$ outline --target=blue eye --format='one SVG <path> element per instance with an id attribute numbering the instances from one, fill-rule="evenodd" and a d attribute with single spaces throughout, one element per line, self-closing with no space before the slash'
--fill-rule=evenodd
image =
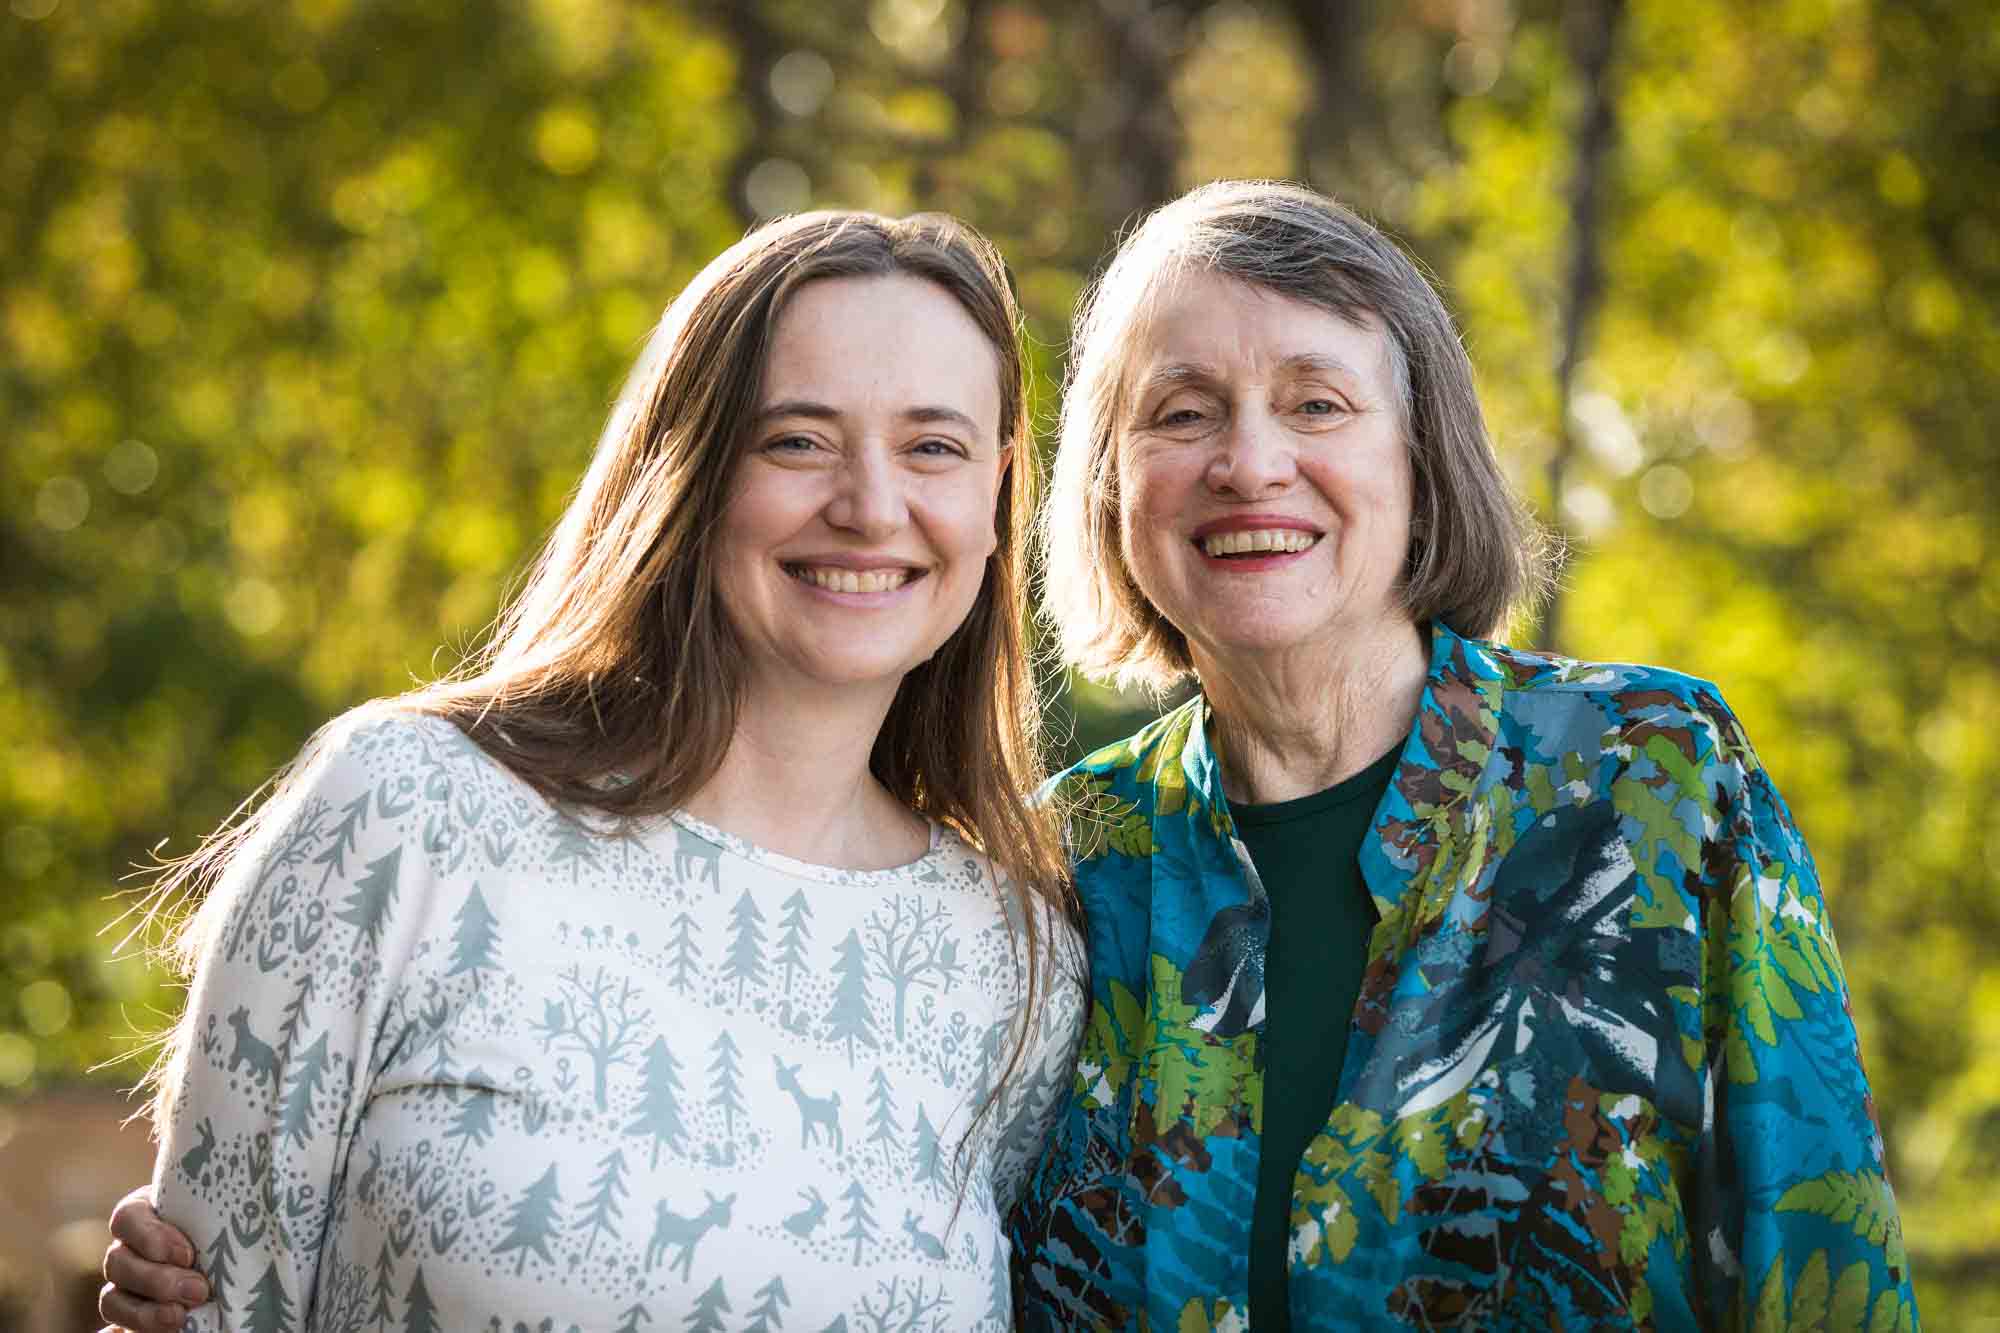
<path id="1" fill-rule="evenodd" d="M 915 444 L 915 450 L 931 457 L 966 457 L 966 451 L 953 441 L 939 438 L 929 438 Z"/>
<path id="2" fill-rule="evenodd" d="M 1307 401 L 1301 404 L 1299 410 L 1308 415 L 1330 415 L 1338 410 L 1338 405 L 1331 400 L 1321 398 Z"/>

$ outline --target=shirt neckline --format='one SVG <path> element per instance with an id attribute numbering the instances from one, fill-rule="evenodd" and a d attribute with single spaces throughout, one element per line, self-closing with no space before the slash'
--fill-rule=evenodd
<path id="1" fill-rule="evenodd" d="M 758 845 L 700 819 L 684 810 L 676 809 L 667 816 L 671 822 L 700 838 L 745 859 L 793 877 L 849 885 L 889 884 L 907 879 L 941 854 L 947 846 L 947 831 L 937 820 L 927 818 L 930 846 L 915 859 L 901 865 L 880 869 L 858 869 L 807 862 Z"/>

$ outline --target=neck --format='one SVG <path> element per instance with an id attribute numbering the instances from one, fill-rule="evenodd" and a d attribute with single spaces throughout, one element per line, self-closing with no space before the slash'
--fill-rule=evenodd
<path id="1" fill-rule="evenodd" d="M 735 734 L 715 775 L 684 804 L 690 814 L 756 845 L 808 863 L 864 870 L 893 868 L 917 859 L 930 844 L 927 823 L 895 799 L 872 775 L 868 760 L 894 695 L 896 686 L 858 690 L 764 688 L 754 684 L 746 688 Z"/>
<path id="2" fill-rule="evenodd" d="M 1428 673 L 1428 648 L 1421 628 L 1402 620 L 1333 642 L 1279 652 L 1219 652 L 1189 645 L 1213 718 L 1213 736 L 1227 798 L 1240 803 L 1265 804 L 1311 795 L 1356 774 L 1404 740 L 1415 717 Z"/>

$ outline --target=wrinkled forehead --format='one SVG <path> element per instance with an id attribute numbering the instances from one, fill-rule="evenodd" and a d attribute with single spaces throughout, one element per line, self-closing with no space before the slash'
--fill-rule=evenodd
<path id="1" fill-rule="evenodd" d="M 1380 390 L 1400 405 L 1407 395 L 1407 371 L 1398 346 L 1384 319 L 1369 306 L 1335 299 L 1330 293 L 1257 281 L 1202 262 L 1198 256 L 1182 256 L 1156 266 L 1133 296 L 1124 335 L 1119 341 L 1114 375 L 1117 409 L 1129 406 L 1145 384 L 1163 375 L 1182 375 L 1199 369 L 1219 335 L 1223 313 L 1240 296 L 1270 314 L 1308 317 L 1291 321 L 1294 335 L 1278 351 L 1281 358 L 1295 365 L 1319 362 L 1348 370 L 1364 380 L 1378 376 Z"/>

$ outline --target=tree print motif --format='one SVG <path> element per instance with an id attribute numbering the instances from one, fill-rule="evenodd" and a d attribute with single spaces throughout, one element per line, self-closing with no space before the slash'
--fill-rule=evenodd
<path id="1" fill-rule="evenodd" d="M 552 844 L 549 856 L 551 862 L 569 867 L 572 885 L 579 884 L 582 868 L 598 869 L 599 864 L 595 836 L 583 825 L 574 818 L 564 814 L 556 814 L 551 817 L 546 828 Z"/>
<path id="2" fill-rule="evenodd" d="M 517 1251 L 516 1274 L 522 1273 L 530 1250 L 545 1263 L 554 1263 L 548 1246 L 557 1229 L 557 1212 L 560 1202 L 556 1165 L 552 1164 L 510 1210 L 503 1222 L 508 1232 L 495 1247 L 495 1255 Z"/>
<path id="3" fill-rule="evenodd" d="M 885 1170 L 894 1171 L 891 1149 L 900 1137 L 901 1129 L 895 1118 L 895 1110 L 891 1090 L 883 1068 L 879 1064 L 873 1073 L 868 1101 L 870 1112 L 867 1122 L 871 1131 L 867 1137 L 867 1143 L 879 1144 Z"/>
<path id="4" fill-rule="evenodd" d="M 690 914 L 684 911 L 674 918 L 675 933 L 669 943 L 666 969 L 668 984 L 684 994 L 690 994 L 698 983 L 700 966 L 700 945 L 692 938 L 696 922 Z"/>
<path id="5" fill-rule="evenodd" d="M 756 1303 L 745 1312 L 748 1320 L 743 1333 L 770 1333 L 783 1327 L 781 1310 L 791 1304 L 782 1277 L 775 1277 L 755 1291 Z"/>
<path id="6" fill-rule="evenodd" d="M 336 920 L 355 926 L 371 949 L 379 946 L 382 930 L 398 894 L 400 861 L 402 850 L 400 845 L 367 864 L 367 872 L 354 882 L 354 891 L 335 915 Z"/>
<path id="7" fill-rule="evenodd" d="M 452 1122 L 444 1131 L 445 1137 L 459 1140 L 454 1162 L 462 1161 L 467 1147 L 481 1147 L 493 1134 L 497 1100 L 491 1089 L 491 1077 L 482 1069 L 476 1068 L 465 1076 L 465 1094 Z"/>
<path id="8" fill-rule="evenodd" d="M 841 1233 L 842 1239 L 854 1241 L 854 1263 L 857 1267 L 862 1263 L 865 1244 L 879 1239 L 879 1227 L 872 1214 L 872 1199 L 857 1176 L 840 1197 L 848 1204 L 843 1214 L 848 1228 Z"/>
<path id="9" fill-rule="evenodd" d="M 657 1169 L 661 1147 L 666 1146 L 678 1154 L 684 1151 L 685 1130 L 678 1104 L 679 1091 L 678 1063 L 671 1054 L 663 1038 L 656 1037 L 646 1053 L 642 1078 L 643 1092 L 635 1117 L 623 1130 L 626 1135 L 648 1135 L 652 1140 L 651 1166 Z"/>
<path id="10" fill-rule="evenodd" d="M 828 1040 L 846 1044 L 850 1067 L 854 1064 L 856 1043 L 874 1050 L 879 1046 L 867 1000 L 867 967 L 858 933 L 851 929 L 839 946 L 837 958 L 832 970 L 837 979 L 833 1000 L 825 1017 Z"/>
<path id="11" fill-rule="evenodd" d="M 479 991 L 485 973 L 497 967 L 498 923 L 476 882 L 454 918 L 456 927 L 453 939 L 453 962 L 446 976 L 473 975 L 475 994 Z"/>
<path id="12" fill-rule="evenodd" d="M 422 1266 L 418 1265 L 408 1293 L 403 1333 L 441 1333 L 441 1326 L 436 1316 L 436 1308 L 425 1283 Z"/>
<path id="13" fill-rule="evenodd" d="M 762 984 L 766 978 L 762 956 L 763 930 L 763 917 L 747 888 L 731 912 L 731 946 L 722 964 L 721 977 L 725 983 L 733 981 L 736 987 L 736 1001 L 740 1006 L 746 984 Z"/>
<path id="14" fill-rule="evenodd" d="M 866 921 L 867 955 L 876 973 L 892 986 L 895 1035 L 899 1043 L 905 1039 L 906 1000 L 910 987 L 936 988 L 941 983 L 948 992 L 964 968 L 956 958 L 958 943 L 946 924 L 946 905 L 941 901 L 927 902 L 918 894 L 896 895 L 885 908 L 871 912 Z"/>
<path id="15" fill-rule="evenodd" d="M 620 1201 L 628 1192 L 625 1179 L 627 1169 L 622 1151 L 615 1149 L 599 1161 L 600 1172 L 589 1184 L 593 1192 L 583 1205 L 583 1213 L 573 1225 L 574 1230 L 588 1232 L 584 1253 L 589 1258 L 600 1235 L 607 1233 L 615 1240 L 621 1233 L 616 1221 L 623 1215 Z"/>
<path id="16" fill-rule="evenodd" d="M 602 966 L 586 982 L 578 963 L 559 976 L 560 997 L 546 1001 L 544 1017 L 533 1025 L 547 1047 L 555 1041 L 588 1057 L 592 1064 L 594 1101 L 599 1111 L 608 1110 L 607 1079 L 609 1067 L 632 1063 L 632 1053 L 643 1039 L 652 1011 L 633 1004 L 637 991 L 629 979 L 613 983 Z"/>
<path id="17" fill-rule="evenodd" d="M 248 1333 L 291 1333 L 295 1326 L 292 1303 L 275 1263 L 270 1263 L 252 1290 L 250 1302 L 244 1313 L 244 1326 Z"/>
<path id="18" fill-rule="evenodd" d="M 725 1327 L 720 1315 L 730 1311 L 731 1307 L 724 1290 L 722 1281 L 718 1276 L 695 1302 L 689 1314 L 684 1321 L 684 1326 L 691 1333 L 722 1333 Z"/>
<path id="19" fill-rule="evenodd" d="M 734 1138 L 736 1117 L 745 1113 L 738 1048 L 727 1030 L 720 1031 L 712 1047 L 714 1053 L 709 1068 L 713 1090 L 709 1102 L 720 1108 L 724 1117 L 726 1137 Z"/>
<path id="20" fill-rule="evenodd" d="M 779 924 L 778 952 L 774 965 L 784 973 L 784 995 L 790 997 L 796 973 L 806 965 L 805 945 L 810 938 L 811 907 L 805 891 L 801 889 L 793 893 L 784 903 L 784 911 Z"/>

